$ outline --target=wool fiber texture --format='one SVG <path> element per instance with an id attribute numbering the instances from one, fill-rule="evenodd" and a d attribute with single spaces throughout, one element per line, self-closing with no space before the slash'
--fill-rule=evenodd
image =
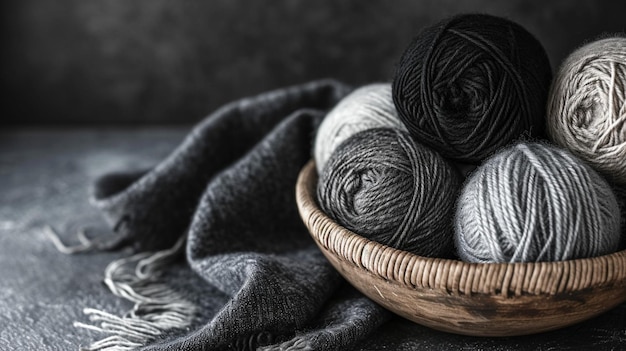
<path id="1" fill-rule="evenodd" d="M 621 214 L 621 223 L 622 233 L 621 240 L 620 249 L 626 249 L 626 186 L 621 186 L 613 183 L 613 189 L 617 199 Z"/>
<path id="2" fill-rule="evenodd" d="M 115 226 L 118 234 L 142 252 L 167 248 L 187 234 L 185 258 L 196 275 L 196 284 L 207 284 L 221 291 L 228 302 L 218 311 L 198 318 L 208 321 L 197 330 L 179 331 L 179 337 L 151 341 L 141 350 L 253 350 L 259 347 L 293 343 L 305 349 L 343 350 L 370 333 L 390 317 L 390 313 L 343 284 L 340 277 L 313 242 L 297 212 L 295 185 L 300 170 L 310 158 L 315 131 L 328 111 L 351 90 L 348 86 L 332 80 L 322 80 L 269 92 L 234 102 L 216 111 L 196 126 L 178 148 L 151 170 L 132 174 L 119 173 L 106 176 L 96 183 L 93 202 Z M 121 348 L 114 339 L 106 339 L 111 350 Z M 198 295 L 196 303 L 201 305 L 202 297 Z M 211 313 L 199 308 L 198 313 Z"/>
<path id="3" fill-rule="evenodd" d="M 433 257 L 448 257 L 453 250 L 453 227 L 454 203 L 460 187 L 460 174 L 435 151 L 413 141 L 407 132 L 386 128 L 363 130 L 347 139 L 337 148 L 326 165 L 318 182 L 318 200 L 323 211 L 340 224 L 358 234 L 383 244 L 419 255 Z"/>
<path id="4" fill-rule="evenodd" d="M 611 37 L 588 43 L 570 54 L 562 64 L 557 72 L 550 92 L 547 113 L 547 124 L 549 135 L 554 142 L 569 149 L 611 180 L 626 186 L 626 37 Z"/>
<path id="5" fill-rule="evenodd" d="M 401 119 L 416 140 L 438 151 L 445 157 L 468 163 L 477 163 L 524 134 L 528 136 L 543 136 L 545 128 L 545 106 L 551 78 L 551 69 L 548 57 L 541 43 L 523 27 L 506 19 L 489 15 L 469 14 L 452 17 L 424 30 L 414 38 L 401 57 L 394 76 L 392 88 L 393 99 Z"/>
<path id="6" fill-rule="evenodd" d="M 458 254 L 462 260 L 473 262 L 524 262 L 557 261 L 598 256 L 618 251 L 620 243 L 620 212 L 615 194 L 605 179 L 584 162 L 570 152 L 559 147 L 538 143 L 520 143 L 502 150 L 473 172 L 463 188 L 457 207 L 455 230 L 455 240 Z"/>
<path id="7" fill-rule="evenodd" d="M 399 118 L 392 99 L 390 83 L 378 83 L 360 87 L 340 101 L 328 114 L 324 119 L 318 130 L 315 141 L 314 154 L 317 169 L 319 174 L 334 150 L 346 139 L 360 131 L 373 128 L 388 127 L 406 131 L 406 128 Z"/>

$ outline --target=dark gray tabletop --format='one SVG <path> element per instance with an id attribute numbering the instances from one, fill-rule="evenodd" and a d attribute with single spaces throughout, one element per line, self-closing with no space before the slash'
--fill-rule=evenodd
<path id="1" fill-rule="evenodd" d="M 87 322 L 82 308 L 89 307 L 120 315 L 131 307 L 130 303 L 113 296 L 102 283 L 104 269 L 110 261 L 128 254 L 124 251 L 70 256 L 59 253 L 43 233 L 44 226 L 50 225 L 57 229 L 62 239 L 68 243 L 77 243 L 76 232 L 84 225 L 95 229 L 93 235 L 107 235 L 105 225 L 99 214 L 88 202 L 89 185 L 97 175 L 118 169 L 145 168 L 158 162 L 180 142 L 190 128 L 178 127 L 133 129 L 127 128 L 56 129 L 15 129 L 0 131 L 0 282 L 0 350 L 74 350 L 102 337 L 98 333 L 73 327 L 73 321 Z M 383 326 L 378 334 L 359 345 L 358 349 L 445 350 L 461 349 L 504 350 L 576 350 L 580 349 L 619 350 L 626 348 L 626 303 L 596 318 L 561 330 L 532 336 L 509 338 L 474 338 L 438 332 L 397 318 Z"/>
<path id="2" fill-rule="evenodd" d="M 79 345 L 87 345 L 98 337 L 96 333 L 73 327 L 73 321 L 88 321 L 82 312 L 83 308 L 90 307 L 119 314 L 129 309 L 131 304 L 112 295 L 102 283 L 103 273 L 108 263 L 126 253 L 122 252 L 69 256 L 59 253 L 43 233 L 45 224 L 54 227 L 67 244 L 77 243 L 76 233 L 83 225 L 99 229 L 99 235 L 106 235 L 105 225 L 99 214 L 88 202 L 89 183 L 98 175 L 115 169 L 146 166 L 153 164 L 170 151 L 185 134 L 186 129 L 169 129 L 148 128 L 139 130 L 128 129 L 52 130 L 6 130 L 0 133 L 0 281 L 0 350 L 76 350 Z"/>

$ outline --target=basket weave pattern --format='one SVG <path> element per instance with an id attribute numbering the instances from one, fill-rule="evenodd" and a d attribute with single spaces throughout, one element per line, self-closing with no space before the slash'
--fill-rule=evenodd
<path id="1" fill-rule="evenodd" d="M 347 280 L 368 296 L 395 312 L 417 322 L 439 329 L 473 335 L 512 335 L 532 333 L 556 328 L 592 317 L 623 302 L 626 298 L 626 250 L 598 257 L 555 262 L 478 264 L 448 259 L 423 257 L 389 247 L 362 237 L 337 224 L 320 210 L 315 200 L 317 176 L 312 160 L 301 172 L 296 191 L 297 201 L 302 219 L 317 244 L 329 260 Z M 506 322 L 522 321 L 527 314 L 528 323 L 537 324 L 518 331 Z M 442 305 L 434 319 L 429 314 L 429 309 Z M 473 321 L 472 315 L 480 317 L 474 329 Z M 463 320 L 465 311 L 469 320 Z M 544 323 L 535 321 L 544 318 Z M 448 317 L 458 321 L 447 321 Z"/>

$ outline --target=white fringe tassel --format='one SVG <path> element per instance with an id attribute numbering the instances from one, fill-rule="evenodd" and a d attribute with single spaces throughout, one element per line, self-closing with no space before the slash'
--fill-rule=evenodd
<path id="1" fill-rule="evenodd" d="M 196 310 L 195 306 L 165 284 L 161 284 L 155 281 L 162 269 L 175 260 L 177 255 L 184 250 L 186 237 L 182 236 L 172 248 L 154 253 L 141 253 L 114 261 L 106 268 L 104 281 L 113 294 L 135 303 L 133 309 L 121 317 L 110 314 L 96 309 L 88 308 L 83 310 L 93 323 L 89 324 L 74 321 L 74 326 L 109 334 L 109 336 L 80 349 L 86 351 L 122 351 L 133 350 L 142 346 L 168 331 L 175 329 L 181 329 L 190 325 L 196 315 Z M 65 246 L 51 227 L 46 227 L 46 233 L 56 247 L 63 253 L 75 253 L 89 250 L 90 244 L 85 235 L 79 235 L 81 244 L 79 249 Z"/>

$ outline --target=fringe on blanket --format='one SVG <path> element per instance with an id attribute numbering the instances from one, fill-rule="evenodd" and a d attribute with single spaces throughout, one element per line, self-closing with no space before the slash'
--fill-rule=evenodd
<path id="1" fill-rule="evenodd" d="M 109 335 L 80 350 L 87 351 L 118 351 L 133 350 L 146 344 L 162 335 L 177 329 L 188 327 L 196 317 L 196 307 L 180 294 L 158 280 L 161 272 L 184 252 L 186 236 L 182 236 L 172 248 L 152 253 L 148 252 L 141 253 L 114 261 L 106 267 L 104 282 L 113 294 L 133 302 L 135 306 L 121 317 L 97 309 L 87 308 L 83 310 L 92 323 L 74 322 L 74 326 L 107 334 Z M 50 227 L 45 227 L 45 233 L 59 251 L 66 254 L 72 254 L 89 251 L 95 246 L 86 236 L 84 231 L 80 231 L 78 237 L 81 243 L 76 246 L 67 246 L 62 243 L 57 233 Z"/>

